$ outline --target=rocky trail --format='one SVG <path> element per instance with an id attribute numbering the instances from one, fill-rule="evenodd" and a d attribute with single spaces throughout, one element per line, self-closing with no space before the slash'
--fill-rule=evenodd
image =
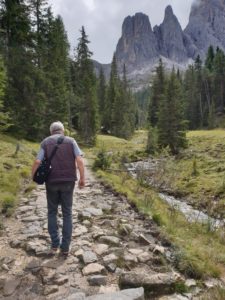
<path id="1" fill-rule="evenodd" d="M 6 220 L 3 234 L 0 238 L 0 299 L 25 300 L 35 299 L 96 300 L 131 300 L 154 299 L 168 300 L 197 299 L 200 291 L 194 280 L 186 279 L 180 274 L 174 270 L 170 262 L 173 255 L 172 249 L 167 241 L 159 239 L 159 231 L 154 223 L 140 214 L 129 204 L 125 198 L 117 195 L 103 186 L 88 171 L 87 186 L 83 190 L 76 189 L 74 194 L 73 217 L 74 228 L 70 254 L 67 259 L 60 256 L 48 257 L 48 253 L 50 242 L 47 230 L 47 213 L 45 193 L 44 187 L 40 186 L 27 198 L 22 198 L 13 218 Z M 184 285 L 192 288 L 191 292 L 182 295 L 174 292 Z M 59 210 L 59 227 L 62 223 L 61 213 Z"/>

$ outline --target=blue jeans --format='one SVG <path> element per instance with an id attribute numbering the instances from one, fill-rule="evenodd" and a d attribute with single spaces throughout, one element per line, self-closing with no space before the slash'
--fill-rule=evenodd
<path id="1" fill-rule="evenodd" d="M 75 184 L 74 182 L 62 182 L 60 183 L 46 183 L 46 190 L 48 209 L 48 231 L 50 235 L 52 244 L 52 248 L 60 247 L 64 251 L 69 251 L 70 244 L 72 235 L 72 214 L 73 192 Z M 60 244 L 60 238 L 57 220 L 58 208 L 59 205 L 61 205 L 63 218 L 62 240 Z"/>

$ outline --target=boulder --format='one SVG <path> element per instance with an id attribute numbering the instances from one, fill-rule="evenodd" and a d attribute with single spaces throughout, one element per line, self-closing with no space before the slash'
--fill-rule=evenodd
<path id="1" fill-rule="evenodd" d="M 86 300 L 144 300 L 144 289 L 142 288 L 139 288 L 135 289 L 129 289 L 117 292 L 104 294 L 97 295 L 86 297 Z"/>
<path id="2" fill-rule="evenodd" d="M 168 294 L 174 292 L 177 283 L 182 281 L 178 273 L 163 273 L 149 274 L 142 272 L 143 273 L 133 272 L 127 272 L 129 273 L 124 273 L 120 275 L 119 282 L 120 288 L 127 288 L 144 287 L 145 290 L 151 295 L 163 295 Z"/>

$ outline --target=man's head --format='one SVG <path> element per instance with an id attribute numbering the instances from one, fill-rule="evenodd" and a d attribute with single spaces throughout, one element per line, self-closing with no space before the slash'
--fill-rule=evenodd
<path id="1" fill-rule="evenodd" d="M 50 126 L 50 131 L 51 135 L 56 134 L 63 134 L 64 132 L 64 125 L 59 121 L 55 122 L 53 122 Z"/>

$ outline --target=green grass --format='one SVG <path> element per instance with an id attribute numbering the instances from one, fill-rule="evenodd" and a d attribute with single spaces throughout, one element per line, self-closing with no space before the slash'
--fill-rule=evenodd
<path id="1" fill-rule="evenodd" d="M 128 141 L 107 136 L 102 136 L 98 137 L 97 147 L 88 151 L 88 157 L 93 159 L 100 148 L 100 145 L 104 144 L 104 148 L 113 156 L 113 163 L 110 170 L 103 171 L 99 170 L 97 174 L 104 184 L 109 185 L 115 190 L 128 198 L 130 202 L 134 203 L 140 211 L 151 217 L 160 227 L 161 234 L 170 240 L 174 246 L 175 259 L 174 262 L 175 266 L 186 275 L 199 279 L 206 278 L 210 276 L 219 277 L 225 274 L 225 236 L 223 230 L 211 232 L 207 226 L 196 224 L 191 224 L 187 222 L 183 215 L 170 207 L 160 199 L 155 191 L 135 180 L 131 179 L 129 175 L 121 170 L 121 160 L 125 155 L 128 160 L 134 158 L 140 158 L 144 156 L 141 152 L 145 150 L 145 145 L 147 133 L 143 131 L 136 133 L 133 139 Z M 221 139 L 225 138 L 225 132 L 221 131 L 205 132 L 190 132 L 188 135 L 190 148 L 183 153 L 177 159 L 167 156 L 166 165 L 163 166 L 165 174 L 164 180 L 167 180 L 169 185 L 179 192 L 198 199 L 199 195 L 212 195 L 218 187 L 214 187 L 216 181 L 219 187 L 219 181 L 212 170 L 218 162 L 217 158 L 213 149 L 218 148 L 217 144 L 221 143 L 225 145 Z M 208 169 L 211 173 L 210 177 L 205 178 L 203 170 Z M 185 184 L 188 176 L 190 184 Z M 196 162 L 192 162 L 195 156 Z M 205 146 L 209 148 L 206 152 Z"/>
<path id="2" fill-rule="evenodd" d="M 224 300 L 225 298 L 225 289 L 224 289 L 217 287 L 218 288 L 213 288 L 209 291 L 203 294 L 200 298 L 200 300 Z"/>
<path id="3" fill-rule="evenodd" d="M 35 150 L 37 150 L 38 145 L 21 140 L 17 140 L 6 135 L 0 134 L 0 183 L 1 181 L 0 190 L 0 214 L 2 213 L 8 216 L 12 213 L 18 201 L 19 197 L 19 193 L 25 191 L 29 185 L 31 186 L 30 180 L 31 174 L 31 166 L 35 156 Z"/>
<path id="4" fill-rule="evenodd" d="M 156 179 L 160 183 L 164 182 L 168 188 L 178 195 L 185 196 L 194 206 L 206 209 L 209 214 L 225 217 L 225 137 L 225 130 L 220 130 L 205 131 L 194 131 L 187 134 L 189 146 L 186 150 L 182 151 L 175 159 L 171 157 L 164 161 L 163 166 L 163 172 L 160 173 Z"/>

